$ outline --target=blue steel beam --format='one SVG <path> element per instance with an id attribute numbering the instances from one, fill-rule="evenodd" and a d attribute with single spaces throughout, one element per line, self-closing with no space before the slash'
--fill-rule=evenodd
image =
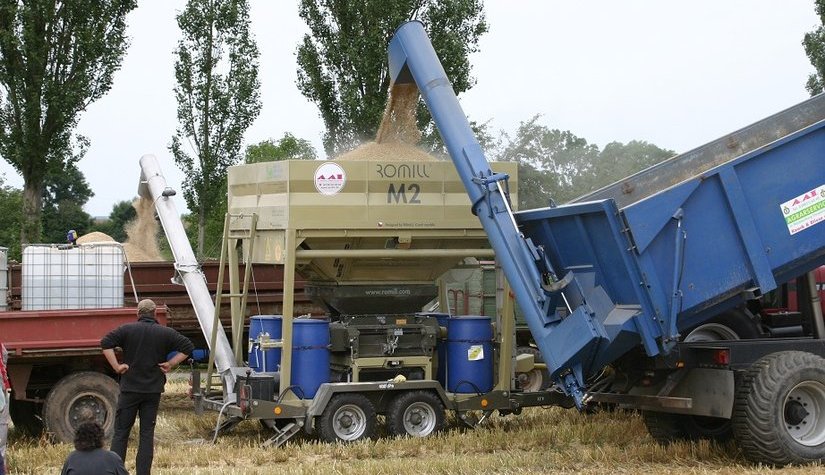
<path id="1" fill-rule="evenodd" d="M 556 316 L 558 290 L 553 285 L 562 286 L 542 251 L 522 235 L 515 222 L 506 192 L 507 176 L 493 173 L 473 132 L 421 23 L 414 21 L 399 26 L 389 46 L 389 65 L 393 87 L 403 84 L 415 83 L 431 113 L 472 203 L 472 211 L 479 218 L 525 317 L 529 328 L 555 379 L 581 407 L 583 397 L 584 378 L 583 371 L 598 344 L 607 337 L 599 322 L 593 319 L 587 305 L 582 305 L 563 320 Z M 550 334 L 557 330 L 556 341 L 564 341 L 565 348 L 554 348 Z"/>

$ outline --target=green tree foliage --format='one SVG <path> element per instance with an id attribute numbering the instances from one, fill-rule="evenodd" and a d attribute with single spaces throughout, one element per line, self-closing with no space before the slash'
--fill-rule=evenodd
<path id="1" fill-rule="evenodd" d="M 13 187 L 5 184 L 5 180 L 0 177 L 0 246 L 8 248 L 8 258 L 19 261 L 21 258 L 21 243 L 19 237 L 20 224 L 22 220 L 22 190 Z"/>
<path id="2" fill-rule="evenodd" d="M 550 197 L 556 202 L 566 201 L 577 195 L 575 184 L 576 178 L 589 172 L 589 168 L 595 160 L 599 152 L 598 147 L 575 135 L 571 132 L 552 129 L 538 123 L 540 116 L 536 115 L 528 121 L 521 123 L 513 138 L 504 133 L 504 143 L 498 159 L 505 161 L 514 161 L 519 163 L 520 191 L 519 208 L 523 209 L 548 206 Z"/>
<path id="3" fill-rule="evenodd" d="M 81 171 L 73 163 L 65 164 L 64 169 L 49 176 L 43 194 L 43 229 L 42 233 L 44 242 L 58 243 L 65 242 L 67 231 L 73 229 L 77 231 L 78 235 L 82 235 L 90 231 L 92 222 L 91 216 L 83 210 L 83 205 L 94 195 Z"/>
<path id="4" fill-rule="evenodd" d="M 257 144 L 246 146 L 245 163 L 249 164 L 254 163 L 273 161 L 306 159 L 310 160 L 314 160 L 318 158 L 316 151 L 308 140 L 297 138 L 287 131 L 282 138 L 276 141 L 273 139 L 268 139 Z"/>
<path id="5" fill-rule="evenodd" d="M 806 33 L 802 42 L 807 55 L 816 72 L 810 75 L 806 84 L 806 88 L 812 96 L 823 92 L 825 84 L 825 0 L 815 0 L 815 10 L 822 24 L 813 31 Z"/>
<path id="6" fill-rule="evenodd" d="M 603 150 L 570 132 L 549 128 L 538 123 L 538 115 L 520 125 L 513 138 L 504 133 L 500 150 L 492 155 L 496 160 L 517 162 L 519 175 L 519 210 L 549 206 L 553 203 L 562 203 L 602 187 L 673 156 L 673 152 L 642 141 L 632 141 L 626 144 L 611 141 Z"/>
<path id="7" fill-rule="evenodd" d="M 258 69 L 258 50 L 249 28 L 249 8 L 246 0 L 189 0 L 177 19 L 182 35 L 176 51 L 177 57 L 175 67 L 178 127 L 170 148 L 178 165 L 185 173 L 184 198 L 197 219 L 197 254 L 203 255 L 206 222 L 213 213 L 217 214 L 221 203 L 225 201 L 226 169 L 239 161 L 243 134 L 260 112 Z"/>
<path id="8" fill-rule="evenodd" d="M 418 18 L 426 24 L 433 44 L 457 95 L 469 89 L 474 85 L 468 55 L 478 50 L 478 39 L 487 29 L 482 0 L 300 0 L 299 16 L 309 25 L 311 34 L 306 34 L 297 52 L 298 70 L 297 84 L 303 95 L 318 106 L 326 127 L 323 141 L 326 153 L 332 157 L 349 150 L 360 143 L 374 138 L 381 120 L 387 97 L 389 82 L 386 48 L 396 28 L 405 21 Z M 431 130 L 429 115 L 419 108 L 420 125 Z"/>
<path id="9" fill-rule="evenodd" d="M 202 261 L 207 260 L 219 260 L 223 238 L 224 224 L 225 215 L 227 211 L 227 199 L 222 199 L 215 207 L 212 213 L 209 214 L 204 224 L 204 233 L 203 250 L 198 259 Z M 197 228 L 198 222 L 196 214 L 189 214 L 182 216 L 183 224 L 189 236 L 190 243 L 194 248 L 197 243 L 197 235 L 189 231 Z M 226 197 L 226 185 L 224 185 L 222 196 Z M 166 244 L 166 240 L 162 240 L 162 244 Z M 163 246 L 161 246 L 161 251 L 164 251 Z"/>
<path id="10" fill-rule="evenodd" d="M 102 232 L 112 237 L 115 241 L 123 243 L 127 240 L 126 228 L 126 224 L 136 218 L 137 214 L 135 209 L 132 205 L 132 201 L 120 201 L 114 205 L 106 221 L 105 222 L 93 225 L 91 231 L 97 231 Z"/>
<path id="11" fill-rule="evenodd" d="M 674 151 L 660 148 L 653 144 L 643 141 L 632 140 L 626 144 L 618 142 L 610 142 L 601 150 L 597 159 L 586 175 L 581 177 L 578 185 L 580 189 L 576 196 L 601 188 L 665 160 L 676 155 Z"/>
<path id="12" fill-rule="evenodd" d="M 20 240 L 25 243 L 41 241 L 41 205 L 47 180 L 82 157 L 87 142 L 73 133 L 81 112 L 110 89 L 113 74 L 119 67 L 128 45 L 125 16 L 138 5 L 135 0 L 0 0 L 0 146 L 0 155 L 22 175 L 24 181 Z"/>

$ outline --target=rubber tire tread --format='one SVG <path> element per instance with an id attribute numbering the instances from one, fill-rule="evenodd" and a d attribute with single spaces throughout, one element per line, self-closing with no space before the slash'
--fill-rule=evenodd
<path id="1" fill-rule="evenodd" d="M 702 416 L 682 415 L 680 421 L 689 440 L 699 440 L 704 439 L 711 440 L 716 442 L 723 443 L 733 438 L 733 434 L 730 420 L 721 418 L 716 418 L 706 417 L 705 420 L 709 422 L 712 421 L 718 425 L 711 429 L 707 429 L 699 418 Z"/>
<path id="2" fill-rule="evenodd" d="M 330 400 L 322 413 L 318 418 L 316 426 L 320 437 L 323 441 L 333 443 L 337 442 L 342 443 L 354 442 L 358 440 L 369 439 L 373 437 L 375 433 L 376 423 L 377 418 L 375 408 L 371 401 L 364 395 L 357 393 L 341 393 L 333 396 Z M 341 407 L 348 404 L 355 405 L 361 408 L 365 415 L 366 421 L 366 425 L 364 433 L 358 439 L 351 441 L 346 441 L 339 438 L 335 433 L 333 426 L 333 417 L 336 411 Z"/>
<path id="3" fill-rule="evenodd" d="M 740 308 L 734 308 L 718 315 L 681 333 L 686 337 L 692 331 L 705 324 L 714 323 L 724 325 L 738 335 L 739 339 L 743 340 L 759 338 L 763 336 L 758 323 L 744 310 Z"/>
<path id="4" fill-rule="evenodd" d="M 111 414 L 106 414 L 103 426 L 105 437 L 109 441 L 114 434 L 114 424 L 119 394 L 119 386 L 112 378 L 102 373 L 90 371 L 84 371 L 70 374 L 62 378 L 49 392 L 45 400 L 42 413 L 45 428 L 57 441 L 65 443 L 73 443 L 74 435 L 74 430 L 71 425 L 66 423 L 65 414 L 69 400 L 79 392 L 83 391 L 96 392 L 100 398 L 105 399 L 111 407 Z"/>
<path id="5" fill-rule="evenodd" d="M 426 403 L 432 407 L 436 415 L 436 423 L 434 429 L 428 436 L 440 432 L 444 428 L 446 419 L 444 406 L 439 397 L 432 392 L 428 391 L 404 391 L 393 399 L 387 408 L 386 417 L 387 429 L 388 433 L 394 436 L 405 436 L 409 435 L 404 428 L 403 415 L 407 407 L 416 402 L 422 402 Z"/>
<path id="6" fill-rule="evenodd" d="M 825 444 L 814 447 L 803 446 L 794 441 L 784 430 L 784 401 L 790 391 L 796 384 L 805 381 L 817 380 L 825 384 L 825 359 L 810 353 L 798 351 L 783 351 L 770 354 L 755 362 L 745 373 L 735 393 L 734 409 L 732 424 L 734 436 L 745 457 L 754 462 L 774 466 L 807 463 L 825 458 Z"/>
<path id="7" fill-rule="evenodd" d="M 665 446 L 677 441 L 689 439 L 688 435 L 683 428 L 682 422 L 677 414 L 653 411 L 643 410 L 642 415 L 643 421 L 653 439 L 660 445 Z"/>

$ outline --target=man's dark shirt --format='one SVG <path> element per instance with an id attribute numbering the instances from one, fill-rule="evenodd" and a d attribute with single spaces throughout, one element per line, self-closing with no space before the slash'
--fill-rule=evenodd
<path id="1" fill-rule="evenodd" d="M 76 450 L 69 454 L 61 471 L 61 475 L 128 475 L 123 462 L 117 454 L 108 450 L 100 448 L 87 451 L 82 451 Z"/>
<path id="2" fill-rule="evenodd" d="M 101 345 L 102 349 L 123 348 L 123 363 L 128 364 L 129 368 L 120 378 L 121 391 L 144 393 L 163 393 L 166 378 L 158 364 L 167 361 L 167 355 L 173 351 L 177 351 L 190 356 L 194 348 L 190 340 L 173 329 L 159 325 L 152 317 L 141 316 L 136 322 L 123 325 L 112 331 L 102 338 Z"/>

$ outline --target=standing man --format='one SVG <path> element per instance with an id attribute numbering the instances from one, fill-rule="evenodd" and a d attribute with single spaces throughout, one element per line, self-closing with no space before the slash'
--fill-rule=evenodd
<path id="1" fill-rule="evenodd" d="M 173 329 L 159 325 L 155 317 L 156 306 L 152 300 L 144 299 L 138 303 L 138 321 L 121 326 L 104 336 L 101 342 L 104 355 L 115 372 L 120 375 L 120 392 L 115 420 L 115 432 L 110 449 L 125 460 L 128 438 L 137 416 L 140 416 L 140 432 L 136 463 L 136 475 L 149 475 L 152 469 L 154 432 L 160 397 L 166 381 L 165 374 L 187 358 L 194 348 L 190 340 Z M 118 362 L 114 350 L 115 346 L 123 350 L 123 362 Z M 179 352 L 167 362 L 166 356 L 174 351 Z"/>

